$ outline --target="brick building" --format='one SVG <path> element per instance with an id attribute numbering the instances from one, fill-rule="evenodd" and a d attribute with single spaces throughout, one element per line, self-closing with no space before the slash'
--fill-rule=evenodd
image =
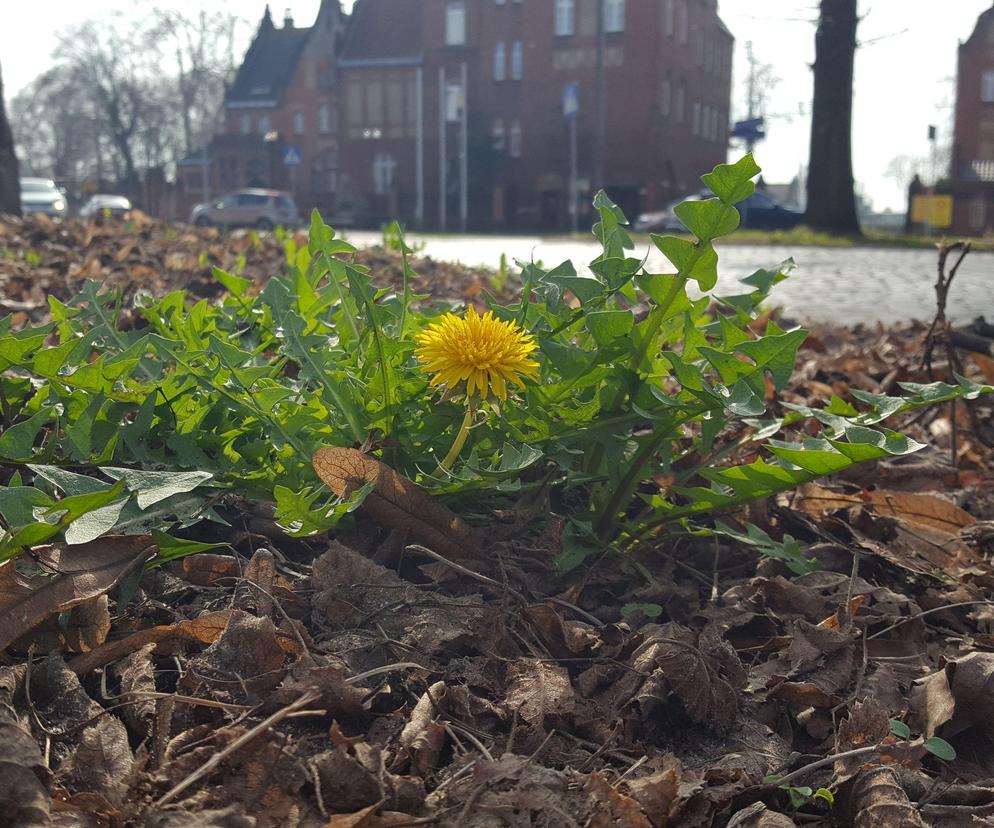
<path id="1" fill-rule="evenodd" d="M 994 7 L 982 13 L 970 38 L 959 45 L 954 140 L 948 189 L 953 196 L 953 233 L 976 236 L 994 230 Z"/>
<path id="2" fill-rule="evenodd" d="M 586 225 L 592 192 L 602 185 L 630 216 L 660 206 L 696 188 L 698 176 L 726 158 L 733 37 L 720 20 L 716 0 L 394 0 L 357 0 L 351 15 L 343 15 L 337 0 L 323 0 L 315 26 L 301 30 L 289 20 L 277 29 L 268 9 L 226 100 L 226 127 L 208 149 L 213 191 L 254 184 L 292 189 L 303 211 L 317 205 L 332 221 L 370 225 L 395 217 L 415 226 L 452 229 L 552 229 L 570 226 L 570 125 L 562 110 L 566 86 L 576 89 L 576 184 Z M 299 166 L 283 164 L 288 147 L 300 157 Z M 183 173 L 196 188 L 198 172 L 195 162 Z"/>

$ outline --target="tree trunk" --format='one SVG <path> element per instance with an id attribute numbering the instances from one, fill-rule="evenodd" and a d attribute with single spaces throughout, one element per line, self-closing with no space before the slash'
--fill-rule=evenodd
<path id="1" fill-rule="evenodd" d="M 0 73 L 0 214 L 6 213 L 20 216 L 20 189 L 18 163 L 14 150 L 14 140 L 6 113 L 4 101 L 2 75 Z"/>
<path id="2" fill-rule="evenodd" d="M 806 221 L 813 229 L 842 234 L 858 234 L 860 230 L 856 210 L 852 164 L 852 122 L 854 59 L 856 50 L 857 0 L 821 0 L 819 20 L 816 35 L 816 57 L 814 67 L 814 92 L 807 190 L 808 195 Z"/>

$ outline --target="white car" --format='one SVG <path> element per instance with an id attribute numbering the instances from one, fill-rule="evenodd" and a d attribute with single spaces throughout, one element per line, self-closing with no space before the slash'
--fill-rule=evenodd
<path id="1" fill-rule="evenodd" d="M 21 205 L 22 214 L 41 213 L 57 218 L 64 218 L 67 211 L 67 205 L 64 194 L 51 179 L 30 177 L 20 178 Z"/>
<path id="2" fill-rule="evenodd" d="M 108 194 L 96 194 L 89 199 L 80 210 L 80 219 L 100 219 L 106 217 L 122 218 L 126 213 L 132 210 L 132 204 L 126 197 Z"/>

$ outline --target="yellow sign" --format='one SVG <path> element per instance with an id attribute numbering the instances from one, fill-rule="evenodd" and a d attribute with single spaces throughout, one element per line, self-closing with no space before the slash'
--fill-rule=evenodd
<path id="1" fill-rule="evenodd" d="M 949 195 L 915 195 L 912 200 L 912 223 L 926 224 L 936 228 L 947 228 L 951 226 L 953 214 L 953 197 Z"/>

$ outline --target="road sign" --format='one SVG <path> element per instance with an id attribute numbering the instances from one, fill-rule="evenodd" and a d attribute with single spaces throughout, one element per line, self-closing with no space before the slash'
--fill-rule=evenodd
<path id="1" fill-rule="evenodd" d="M 953 214 L 953 197 L 949 195 L 915 195 L 912 199 L 912 222 L 918 224 L 927 224 L 934 228 L 947 228 L 951 226 Z"/>
<path id="2" fill-rule="evenodd" d="M 578 84 L 574 82 L 565 85 L 563 93 L 563 116 L 568 119 L 575 118 L 578 112 L 579 106 L 579 97 Z"/>
<path id="3" fill-rule="evenodd" d="M 301 151 L 299 145 L 287 145 L 283 150 L 283 163 L 287 166 L 295 166 L 301 164 Z"/>
<path id="4" fill-rule="evenodd" d="M 765 138 L 764 118 L 753 118 L 736 122 L 731 131 L 731 137 L 740 138 L 756 141 Z"/>

